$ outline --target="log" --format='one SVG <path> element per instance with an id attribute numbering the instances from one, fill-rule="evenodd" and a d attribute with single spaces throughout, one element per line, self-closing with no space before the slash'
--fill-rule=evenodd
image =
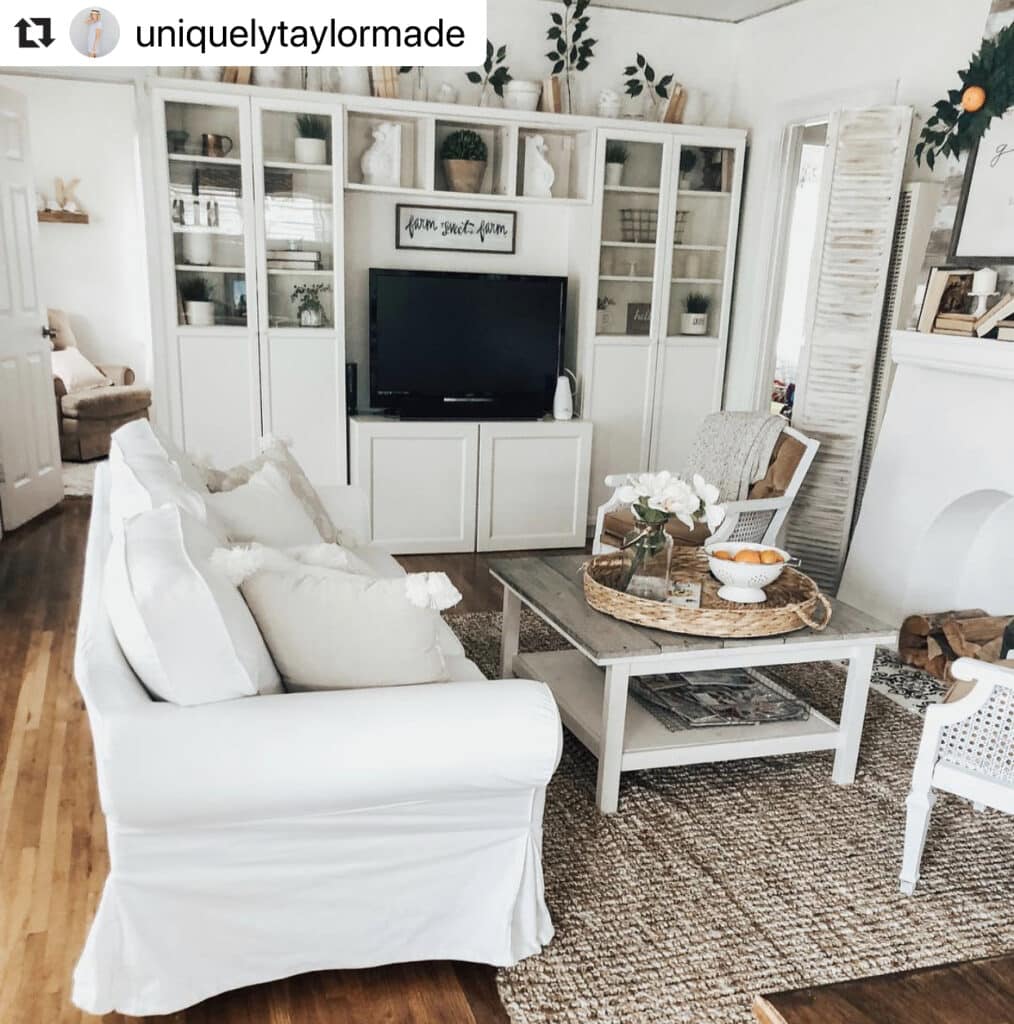
<path id="1" fill-rule="evenodd" d="M 899 637 L 899 653 L 903 662 L 923 670 L 945 681 L 954 681 L 949 667 L 960 657 L 969 657 L 991 662 L 1000 660 L 1004 632 L 1013 616 L 990 616 L 982 609 L 964 609 L 908 616 L 902 625 Z"/>

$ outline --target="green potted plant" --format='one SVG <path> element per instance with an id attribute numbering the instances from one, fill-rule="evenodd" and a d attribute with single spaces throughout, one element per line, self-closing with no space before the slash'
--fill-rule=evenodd
<path id="1" fill-rule="evenodd" d="M 329 285 L 323 282 L 310 284 L 298 284 L 294 286 L 291 295 L 291 300 L 296 306 L 300 327 L 320 327 L 325 325 L 325 315 L 321 298 L 322 294 L 331 290 Z"/>
<path id="2" fill-rule="evenodd" d="M 486 144 L 476 132 L 470 129 L 459 129 L 448 135 L 441 145 L 440 154 L 446 179 L 452 191 L 464 193 L 479 193 L 486 168 L 488 152 Z"/>
<path id="3" fill-rule="evenodd" d="M 711 304 L 710 296 L 697 292 L 690 292 L 684 302 L 684 312 L 681 318 L 681 333 L 685 335 L 706 335 L 708 328 L 708 314 Z"/>
<path id="4" fill-rule="evenodd" d="M 629 155 L 628 147 L 624 142 L 617 140 L 608 140 L 606 144 L 605 157 L 605 186 L 610 187 L 621 186 L 624 167 Z"/>
<path id="5" fill-rule="evenodd" d="M 297 116 L 296 123 L 298 136 L 294 143 L 294 157 L 296 162 L 307 164 L 325 164 L 327 160 L 327 142 L 330 132 L 329 118 L 321 115 L 304 113 Z"/>
<path id="6" fill-rule="evenodd" d="M 201 276 L 186 276 L 180 280 L 179 285 L 180 296 L 183 302 L 186 320 L 187 324 L 191 326 L 213 326 L 215 322 L 215 304 L 213 298 L 213 287 L 211 282 L 208 278 Z"/>

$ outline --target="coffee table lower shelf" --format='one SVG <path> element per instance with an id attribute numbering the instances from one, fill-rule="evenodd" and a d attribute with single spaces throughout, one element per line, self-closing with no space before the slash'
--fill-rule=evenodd
<path id="1" fill-rule="evenodd" d="M 837 749 L 842 731 L 837 723 L 813 709 L 806 720 L 743 726 L 730 726 L 669 731 L 631 695 L 627 701 L 620 770 L 624 771 Z M 554 693 L 564 725 L 596 756 L 600 756 L 605 682 L 605 670 L 596 666 L 577 650 L 520 654 L 513 661 L 515 676 L 544 681 Z"/>

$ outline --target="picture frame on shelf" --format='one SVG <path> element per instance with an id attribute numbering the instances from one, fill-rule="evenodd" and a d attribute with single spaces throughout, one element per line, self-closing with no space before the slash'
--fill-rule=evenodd
<path id="1" fill-rule="evenodd" d="M 513 255 L 516 251 L 517 211 L 411 204 L 396 204 L 396 248 L 400 250 L 423 250 L 453 252 L 469 252 Z"/>
<path id="2" fill-rule="evenodd" d="M 626 326 L 628 335 L 646 335 L 650 334 L 651 312 L 651 303 L 645 302 L 628 302 L 626 307 L 627 315 Z"/>
<path id="3" fill-rule="evenodd" d="M 949 261 L 976 265 L 1014 264 L 1014 109 L 1003 117 L 995 120 L 969 155 L 964 176 L 951 239 Z"/>

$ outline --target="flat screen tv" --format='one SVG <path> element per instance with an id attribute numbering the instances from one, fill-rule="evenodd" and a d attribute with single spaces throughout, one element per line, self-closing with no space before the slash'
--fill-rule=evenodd
<path id="1" fill-rule="evenodd" d="M 456 273 L 370 268 L 370 391 L 372 407 L 418 417 L 511 418 L 537 417 L 551 409 L 556 379 L 560 371 L 564 335 L 567 280 L 563 277 L 473 273 Z"/>

